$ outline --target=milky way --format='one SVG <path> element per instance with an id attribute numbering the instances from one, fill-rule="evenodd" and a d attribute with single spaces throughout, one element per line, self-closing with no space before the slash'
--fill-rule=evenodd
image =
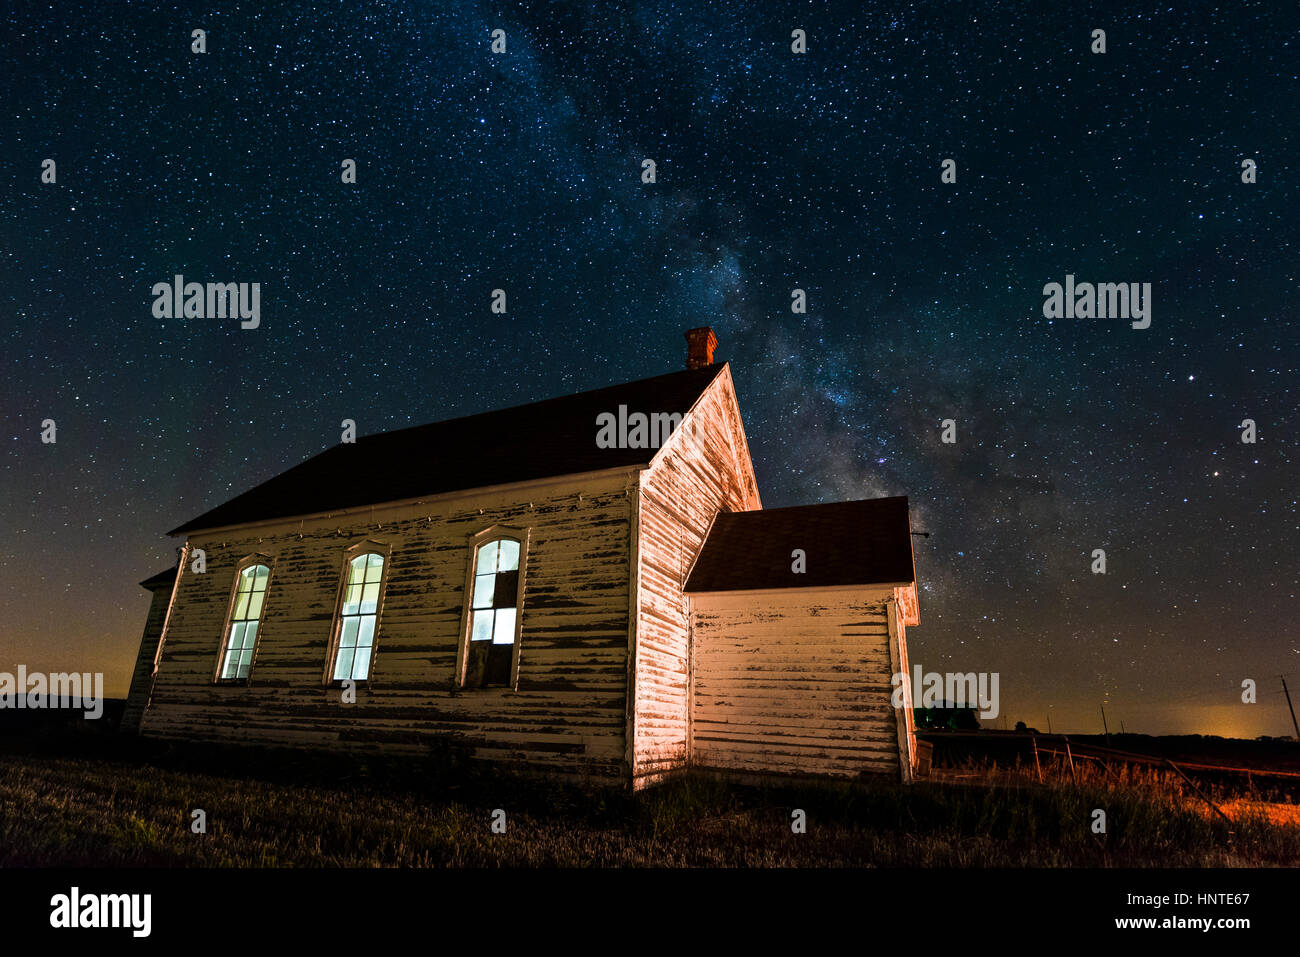
<path id="1" fill-rule="evenodd" d="M 1097 731 L 1099 703 L 1131 730 L 1289 734 L 1278 675 L 1299 672 L 1300 512 L 1296 505 L 1299 39 L 1289 4 L 1115 4 L 1067 14 L 1038 3 L 879 6 L 857 4 L 256 4 L 99 4 L 96 12 L 21 3 L 4 13 L 0 123 L 0 304 L 7 319 L 0 401 L 8 447 L 0 463 L 0 571 L 5 577 L 0 664 L 106 670 L 110 689 L 123 692 L 149 599 L 136 583 L 171 560 L 166 530 L 336 442 L 345 417 L 364 434 L 658 374 L 683 366 L 686 327 L 713 325 L 732 368 L 765 506 L 906 493 L 912 500 L 923 623 L 908 634 L 912 659 L 930 670 L 999 671 L 1006 720 Z M 261 327 L 244 331 L 234 319 L 155 319 L 150 288 L 175 276 L 261 283 Z M 1044 286 L 1077 281 L 1152 283 L 1150 328 L 1119 318 L 1044 318 Z M 1259 681 L 1259 705 L 1240 703 L 1244 678 Z M 495 288 L 509 296 L 504 316 L 488 308 Z M 39 441 L 43 420 L 56 420 L 57 443 Z M 793 289 L 806 290 L 807 313 L 791 312 Z M 206 54 L 192 53 L 192 30 L 206 30 Z M 1106 550 L 1107 573 L 1092 574 L 1093 550 Z M 56 183 L 40 182 L 45 158 L 57 161 Z M 341 182 L 343 160 L 356 160 L 356 184 Z M 807 53 L 792 52 L 792 30 L 806 31 Z M 1091 52 L 1093 30 L 1106 30 L 1106 53 Z M 1257 423 L 1258 442 L 1240 441 L 1246 418 Z M 956 183 L 941 182 L 943 160 L 956 161 Z M 1257 182 L 1242 182 L 1242 160 L 1257 163 Z M 943 420 L 955 421 L 957 442 L 941 442 Z M 642 160 L 655 160 L 656 182 L 642 182 Z M 495 29 L 505 30 L 506 53 L 490 50 Z"/>

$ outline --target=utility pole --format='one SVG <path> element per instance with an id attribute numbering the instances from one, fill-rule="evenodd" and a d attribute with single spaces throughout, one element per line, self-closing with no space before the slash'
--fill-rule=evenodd
<path id="1" fill-rule="evenodd" d="M 1126 729 L 1124 723 L 1121 718 L 1121 734 L 1126 734 Z"/>
<path id="2" fill-rule="evenodd" d="M 1300 726 L 1297 722 L 1293 705 L 1289 695 L 1289 691 L 1284 676 L 1278 676 L 1281 677 L 1284 693 L 1286 696 L 1296 734 L 1297 741 L 1300 741 Z"/>
<path id="3" fill-rule="evenodd" d="M 1052 730 L 1050 711 L 1050 708 L 1047 714 L 1047 721 L 1049 729 L 1049 735 L 1053 733 Z"/>
<path id="4" fill-rule="evenodd" d="M 1104 709 L 1104 702 L 1101 705 L 1101 713 L 1103 720 L 1103 725 L 1106 737 L 1108 747 L 1110 743 L 1109 732 Z"/>

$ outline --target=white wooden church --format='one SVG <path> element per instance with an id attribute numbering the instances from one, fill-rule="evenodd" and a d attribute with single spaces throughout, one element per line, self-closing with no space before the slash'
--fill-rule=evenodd
<path id="1" fill-rule="evenodd" d="M 132 680 L 124 727 L 161 738 L 419 754 L 452 743 L 470 757 L 514 768 L 640 787 L 689 769 L 731 776 L 912 776 L 916 751 L 910 704 L 893 708 L 891 675 L 908 671 L 905 630 L 919 621 L 907 499 L 898 497 L 763 510 L 729 367 L 713 361 L 716 336 L 702 328 L 689 330 L 687 370 L 536 403 L 362 438 L 322 453 L 172 530 L 184 539 L 179 566 L 141 583 L 155 594 Z M 611 439 L 611 415 L 622 430 L 652 423 L 655 442 Z"/>

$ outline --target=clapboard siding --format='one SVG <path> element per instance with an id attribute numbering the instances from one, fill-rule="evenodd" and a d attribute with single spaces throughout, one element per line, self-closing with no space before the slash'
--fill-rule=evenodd
<path id="1" fill-rule="evenodd" d="M 525 770 L 566 771 L 610 778 L 625 777 L 631 524 L 634 471 L 359 511 L 352 514 L 195 534 L 188 545 L 206 550 L 207 573 L 183 569 L 141 733 L 162 737 L 419 753 L 452 740 L 478 758 L 504 762 Z M 454 689 L 471 536 L 495 524 L 528 529 L 517 689 Z M 342 704 L 339 690 L 323 684 L 346 549 L 368 539 L 390 548 L 370 681 L 358 689 L 355 704 Z M 215 684 L 214 678 L 236 567 L 252 554 L 266 555 L 271 572 L 253 665 L 247 685 Z"/>
<path id="2" fill-rule="evenodd" d="M 681 588 L 717 511 L 761 508 L 729 368 L 717 377 L 641 477 L 639 493 L 637 619 L 634 659 L 632 734 L 633 776 L 639 785 L 688 764 L 690 745 L 690 625 L 688 604 Z"/>
<path id="3" fill-rule="evenodd" d="M 692 764 L 707 768 L 758 773 L 852 777 L 865 773 L 899 774 L 898 719 L 890 701 L 893 675 L 887 609 L 888 592 L 794 589 L 739 596 L 720 593 L 693 596 L 693 685 Z"/>

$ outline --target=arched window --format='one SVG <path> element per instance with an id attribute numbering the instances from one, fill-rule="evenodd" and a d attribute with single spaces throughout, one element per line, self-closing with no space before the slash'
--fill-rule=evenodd
<path id="1" fill-rule="evenodd" d="M 330 674 L 333 681 L 356 680 L 368 680 L 375 638 L 385 561 L 383 553 L 365 552 L 348 560 L 345 567 L 346 578 L 335 629 L 333 666 Z"/>
<path id="2" fill-rule="evenodd" d="M 476 548 L 473 563 L 472 598 L 468 621 L 468 638 L 463 685 L 469 688 L 512 684 L 518 617 L 520 562 L 520 540 L 507 537 L 501 537 L 480 543 Z"/>
<path id="3" fill-rule="evenodd" d="M 256 562 L 244 566 L 237 572 L 235 589 L 219 673 L 221 680 L 242 680 L 248 677 L 254 651 L 259 624 L 262 613 L 270 570 L 267 565 Z"/>

